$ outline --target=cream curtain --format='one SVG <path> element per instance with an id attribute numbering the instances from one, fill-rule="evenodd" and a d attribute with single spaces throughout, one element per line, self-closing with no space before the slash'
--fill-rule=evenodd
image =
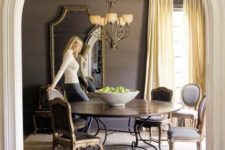
<path id="1" fill-rule="evenodd" d="M 204 94 L 205 88 L 205 73 L 206 75 L 205 66 L 205 26 L 204 11 L 203 7 L 202 2 L 201 0 L 184 0 L 184 11 L 186 22 L 187 27 L 188 45 L 187 45 L 189 53 L 189 82 L 198 83 L 201 87 Z"/>
<path id="2" fill-rule="evenodd" d="M 151 98 L 151 90 L 159 86 L 164 86 L 171 89 L 174 89 L 174 61 L 173 63 L 174 58 L 172 44 L 173 46 L 172 33 L 172 20 L 173 4 L 173 0 L 149 0 L 148 23 L 147 47 L 147 49 L 146 73 L 145 86 L 144 98 L 148 100 L 152 99 Z"/>

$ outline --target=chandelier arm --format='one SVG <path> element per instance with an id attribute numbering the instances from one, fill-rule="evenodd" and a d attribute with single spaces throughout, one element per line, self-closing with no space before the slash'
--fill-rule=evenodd
<path id="1" fill-rule="evenodd" d="M 109 43 L 110 39 L 110 38 L 108 33 L 106 29 L 107 29 L 106 25 L 105 28 L 104 26 L 102 30 L 104 37 L 104 38 L 109 44 L 110 42 Z"/>
<path id="2" fill-rule="evenodd" d="M 108 35 L 109 35 L 110 40 L 113 39 L 112 32 L 112 24 L 108 24 L 107 26 L 107 30 L 106 30 Z"/>
<path id="3" fill-rule="evenodd" d="M 123 38 L 125 33 L 125 29 L 121 26 L 119 26 L 119 30 L 116 35 L 117 35 L 118 39 L 119 39 Z"/>
<path id="4" fill-rule="evenodd" d="M 116 26 L 115 29 L 115 31 L 111 33 L 115 33 L 114 36 L 112 43 L 114 48 L 114 49 L 118 49 L 118 45 L 117 42 L 120 41 L 120 37 L 118 37 L 118 32 L 120 32 L 119 29 L 120 31 L 120 26 L 117 22 L 113 25 Z"/>
<path id="5" fill-rule="evenodd" d="M 120 30 L 117 34 L 117 36 L 120 38 L 118 39 L 123 39 L 129 36 L 129 35 L 131 31 L 131 27 L 128 25 L 124 27 L 120 27 Z"/>
<path id="6" fill-rule="evenodd" d="M 115 36 L 116 40 L 115 38 L 116 42 L 121 38 L 119 37 L 118 36 L 118 32 L 120 32 L 119 29 L 120 29 L 120 25 L 117 23 L 116 22 L 116 27 Z"/>
<path id="7" fill-rule="evenodd" d="M 127 28 L 126 33 L 123 39 L 128 37 L 130 35 L 131 31 L 131 26 L 128 25 L 126 28 L 126 30 Z"/>
<path id="8" fill-rule="evenodd" d="M 112 28 L 111 24 L 107 24 L 106 29 L 105 27 L 105 31 L 107 35 L 108 36 L 107 41 L 110 45 L 111 49 L 113 46 L 113 38 L 111 34 L 112 32 Z"/>
<path id="9" fill-rule="evenodd" d="M 118 4 L 118 0 L 106 0 L 106 2 L 109 6 L 109 12 L 115 12 L 114 6 L 117 2 Z"/>
<path id="10" fill-rule="evenodd" d="M 132 21 L 133 17 L 134 16 L 128 15 L 121 16 L 126 18 L 122 18 L 118 16 L 114 9 L 115 4 L 119 1 L 117 0 L 106 0 L 106 2 L 108 5 L 108 11 L 106 15 L 108 21 L 102 23 L 101 17 L 100 16 L 100 21 L 95 21 L 98 22 L 100 26 L 101 24 L 101 30 L 99 36 L 97 33 L 94 35 L 92 35 L 96 37 L 98 36 L 101 40 L 104 39 L 108 44 L 111 48 L 113 50 L 118 50 L 119 46 L 118 47 L 118 42 L 126 38 L 130 35 L 131 29 L 130 25 L 126 23 L 130 23 Z M 99 19 L 95 17 L 92 17 L 92 22 L 94 22 L 93 19 L 97 20 Z M 123 22 L 123 19 L 125 19 L 125 22 Z"/>

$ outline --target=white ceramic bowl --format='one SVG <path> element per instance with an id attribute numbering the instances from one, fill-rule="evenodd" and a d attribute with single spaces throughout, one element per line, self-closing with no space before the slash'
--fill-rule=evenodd
<path id="1" fill-rule="evenodd" d="M 106 93 L 96 92 L 97 96 L 101 98 L 101 99 L 107 103 L 112 106 L 117 106 L 124 107 L 126 103 L 130 102 L 132 100 L 136 97 L 139 92 L 140 91 L 136 90 L 129 89 L 129 92 L 123 93 Z"/>

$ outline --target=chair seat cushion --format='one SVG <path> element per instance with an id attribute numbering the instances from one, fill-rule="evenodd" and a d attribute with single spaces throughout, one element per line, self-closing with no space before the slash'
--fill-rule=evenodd
<path id="1" fill-rule="evenodd" d="M 182 117 L 187 118 L 188 117 L 196 119 L 198 118 L 198 112 L 196 110 L 190 109 L 182 109 L 178 111 L 177 111 L 172 114 L 173 117 Z"/>
<path id="2" fill-rule="evenodd" d="M 79 142 L 83 142 L 88 141 L 92 142 L 90 141 L 95 142 L 99 142 L 100 140 L 100 138 L 96 136 L 89 134 L 81 132 L 75 132 L 76 139 L 76 143 Z"/>
<path id="3" fill-rule="evenodd" d="M 196 141 L 200 140 L 200 134 L 197 132 L 199 131 L 194 128 L 190 128 L 178 127 L 172 127 L 174 128 L 170 128 L 167 133 L 168 135 L 168 139 L 177 140 L 198 140 Z"/>
<path id="4" fill-rule="evenodd" d="M 147 120 L 154 121 L 160 121 L 164 119 L 166 119 L 162 116 L 158 116 L 160 115 L 156 116 L 152 116 Z M 137 120 L 143 120 L 148 118 L 149 116 L 145 117 L 141 117 Z"/>
<path id="5" fill-rule="evenodd" d="M 166 120 L 164 117 L 165 116 L 151 116 L 149 119 L 145 120 L 147 117 L 145 118 L 143 117 L 136 120 L 136 124 L 142 125 L 144 127 L 153 127 L 157 126 L 162 125 L 165 123 L 167 124 L 169 123 L 167 118 Z"/>
<path id="6" fill-rule="evenodd" d="M 81 129 L 85 127 L 86 126 L 86 122 L 88 122 L 84 119 L 73 119 L 73 124 L 75 129 Z"/>
<path id="7" fill-rule="evenodd" d="M 93 143 L 93 142 L 97 144 L 98 142 L 99 144 L 101 139 L 99 137 L 89 134 L 82 132 L 75 132 L 76 144 L 83 144 L 81 143 L 87 144 L 87 142 L 91 143 L 89 142 Z M 71 144 L 71 139 L 65 135 L 61 136 L 60 136 L 56 138 L 53 139 L 62 145 L 66 145 Z"/>
<path id="8" fill-rule="evenodd" d="M 161 121 L 165 119 L 165 117 L 163 116 L 152 116 L 147 120 L 152 121 Z"/>
<path id="9" fill-rule="evenodd" d="M 51 117 L 51 115 L 50 110 L 44 109 L 42 110 L 37 110 L 32 113 L 36 116 L 43 117 Z"/>

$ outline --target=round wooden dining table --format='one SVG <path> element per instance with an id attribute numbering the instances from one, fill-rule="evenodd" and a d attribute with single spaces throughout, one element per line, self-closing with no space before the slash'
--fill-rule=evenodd
<path id="1" fill-rule="evenodd" d="M 77 115 L 93 117 L 96 121 L 97 123 L 98 129 L 95 135 L 97 135 L 99 132 L 100 123 L 103 125 L 105 133 L 105 138 L 103 144 L 105 143 L 107 136 L 107 127 L 99 117 L 109 117 L 111 118 L 116 117 L 114 118 L 123 117 L 135 118 L 142 117 L 146 117 L 146 120 L 152 116 L 156 115 L 160 115 L 167 114 L 180 110 L 182 107 L 182 105 L 177 103 L 168 102 L 164 102 L 155 100 L 148 101 L 148 100 L 139 99 L 135 99 L 125 105 L 125 107 L 113 107 L 109 105 L 103 101 L 99 99 L 95 99 L 93 100 L 88 101 L 74 102 L 70 103 L 72 112 L 73 115 Z M 136 143 L 138 142 L 137 133 L 135 133 L 136 139 Z M 148 144 L 154 147 L 156 150 L 156 147 L 150 144 Z M 137 146 L 137 143 L 133 145 Z"/>

